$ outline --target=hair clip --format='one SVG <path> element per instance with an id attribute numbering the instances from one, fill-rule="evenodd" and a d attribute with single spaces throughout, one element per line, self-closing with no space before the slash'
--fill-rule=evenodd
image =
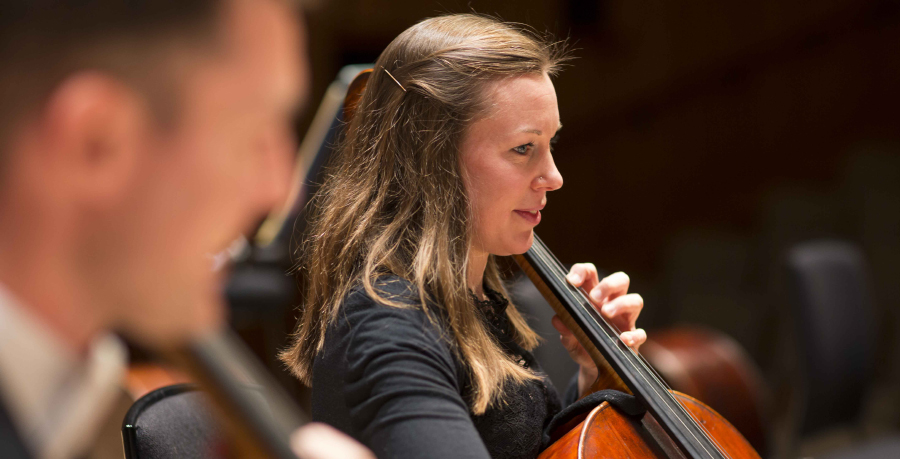
<path id="1" fill-rule="evenodd" d="M 386 68 L 382 67 L 383 69 L 396 84 L 402 89 L 404 93 L 407 92 L 407 91 L 399 81 L 389 72 Z"/>

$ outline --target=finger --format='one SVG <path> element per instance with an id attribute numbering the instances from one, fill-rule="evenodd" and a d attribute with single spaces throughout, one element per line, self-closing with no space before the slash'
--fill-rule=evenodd
<path id="1" fill-rule="evenodd" d="M 643 298 L 638 294 L 634 293 L 621 296 L 603 305 L 600 310 L 601 315 L 613 324 L 620 330 L 633 330 L 644 304 Z"/>
<path id="2" fill-rule="evenodd" d="M 578 263 L 573 265 L 566 277 L 570 284 L 576 287 L 581 287 L 588 291 L 594 288 L 599 283 L 599 277 L 596 267 L 591 263 Z"/>
<path id="3" fill-rule="evenodd" d="M 560 339 L 563 346 L 571 355 L 577 352 L 580 345 L 574 335 L 561 335 Z"/>
<path id="4" fill-rule="evenodd" d="M 551 320 L 551 323 L 556 330 L 562 335 L 572 335 L 572 333 L 559 317 L 558 315 L 554 315 Z"/>
<path id="5" fill-rule="evenodd" d="M 556 329 L 560 332 L 560 339 L 561 343 L 571 357 L 579 366 L 588 368 L 596 366 L 587 351 L 583 348 L 574 335 L 557 315 L 552 317 L 551 322 Z"/>
<path id="6" fill-rule="evenodd" d="M 580 366 L 590 366 L 594 364 L 590 356 L 573 335 L 561 335 L 560 337 L 561 343 L 572 359 L 574 361 Z"/>
<path id="7" fill-rule="evenodd" d="M 647 336 L 646 332 L 642 329 L 635 329 L 635 330 L 623 332 L 620 336 L 620 339 L 627 345 L 636 351 L 638 350 L 640 346 L 647 340 Z"/>
<path id="8" fill-rule="evenodd" d="M 597 286 L 591 289 L 590 294 L 592 300 L 598 304 L 603 304 L 627 293 L 630 283 L 630 279 L 628 275 L 623 272 L 617 272 L 602 279 Z"/>

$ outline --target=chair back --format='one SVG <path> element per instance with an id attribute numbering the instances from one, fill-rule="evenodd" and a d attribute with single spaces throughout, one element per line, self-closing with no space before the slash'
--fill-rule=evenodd
<path id="1" fill-rule="evenodd" d="M 217 425 L 212 407 L 203 392 L 193 384 L 178 384 L 160 388 L 149 393 L 138 399 L 128 411 L 123 422 L 122 433 L 124 450 L 126 459 L 159 459 L 195 457 L 199 458 L 222 457 L 226 454 L 222 433 Z"/>
<path id="2" fill-rule="evenodd" d="M 875 338 L 877 334 L 869 280 L 864 256 L 861 250 L 853 244 L 834 240 L 820 240 L 800 244 L 789 250 L 786 260 L 789 299 L 792 306 L 803 380 L 798 425 L 801 435 L 811 434 L 837 424 L 851 423 L 858 418 L 874 369 Z"/>

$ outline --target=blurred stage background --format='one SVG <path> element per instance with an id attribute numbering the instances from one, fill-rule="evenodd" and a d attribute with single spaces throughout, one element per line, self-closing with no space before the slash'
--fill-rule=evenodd
<path id="1" fill-rule="evenodd" d="M 893 435 L 900 421 L 900 345 L 895 337 L 900 326 L 900 109 L 900 3 L 893 1 L 851 0 L 724 2 L 666 2 L 659 0 L 545 0 L 491 1 L 323 0 L 309 4 L 307 14 L 314 89 L 306 115 L 298 123 L 298 133 L 304 133 L 325 90 L 345 64 L 371 63 L 394 36 L 421 19 L 445 13 L 476 11 L 527 24 L 569 39 L 576 57 L 555 81 L 563 125 L 554 156 L 566 186 L 551 194 L 538 233 L 563 262 L 591 261 L 605 272 L 625 271 L 647 304 L 638 324 L 652 333 L 679 324 L 699 325 L 725 333 L 742 346 L 761 371 L 768 457 L 792 457 L 817 454 Z M 860 334 L 836 332 L 833 337 L 865 350 L 871 365 L 860 375 L 837 375 L 862 382 L 848 385 L 860 398 L 846 417 L 805 430 L 796 409 L 804 362 L 796 301 L 786 284 L 785 255 L 795 244 L 822 238 L 847 241 L 864 253 L 863 282 L 869 295 L 858 303 L 846 303 L 864 317 Z M 284 346 L 296 316 L 289 304 L 299 302 L 293 280 L 280 274 L 289 262 L 270 252 L 237 269 L 245 275 L 230 286 L 235 326 L 301 400 L 304 392 L 274 359 L 274 350 Z M 260 282 L 287 293 L 265 302 L 252 297 Z M 855 341 L 859 335 L 874 339 L 869 347 Z"/>

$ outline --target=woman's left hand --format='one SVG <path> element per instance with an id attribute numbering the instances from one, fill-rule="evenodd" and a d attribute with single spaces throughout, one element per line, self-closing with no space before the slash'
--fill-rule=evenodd
<path id="1" fill-rule="evenodd" d="M 569 283 L 576 287 L 581 287 L 588 295 L 593 305 L 607 320 L 621 331 L 620 339 L 635 350 L 647 339 L 646 331 L 634 327 L 643 305 L 643 298 L 636 293 L 628 294 L 630 279 L 625 273 L 619 271 L 600 280 L 595 265 L 588 263 L 574 264 L 567 276 Z M 560 332 L 562 344 L 580 367 L 578 386 L 581 394 L 596 380 L 598 371 L 594 362 L 572 333 L 562 322 L 558 316 L 554 316 L 552 322 L 555 328 Z"/>

